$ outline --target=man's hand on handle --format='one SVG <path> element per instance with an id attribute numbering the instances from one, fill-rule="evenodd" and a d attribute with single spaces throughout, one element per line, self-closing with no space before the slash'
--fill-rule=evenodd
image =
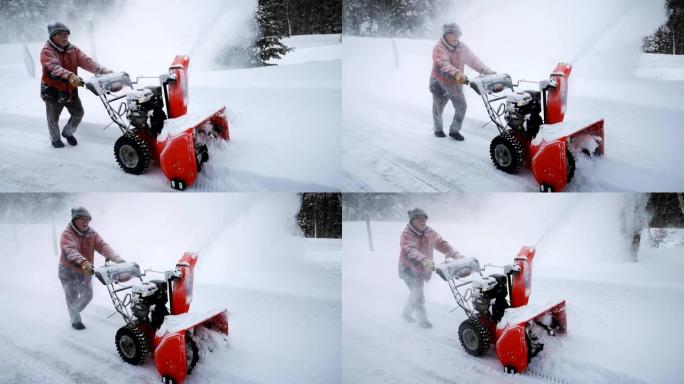
<path id="1" fill-rule="evenodd" d="M 435 269 L 435 265 L 433 261 L 434 260 L 428 259 L 430 258 L 425 258 L 421 263 L 424 269 L 430 271 L 431 271 Z"/>
<path id="2" fill-rule="evenodd" d="M 75 74 L 71 74 L 68 79 L 69 82 L 71 86 L 75 88 L 84 85 L 84 83 L 83 79 Z"/>
<path id="3" fill-rule="evenodd" d="M 454 76 L 454 81 L 458 84 L 465 85 L 469 83 L 468 79 L 464 73 L 459 71 Z"/>
<path id="4" fill-rule="evenodd" d="M 94 270 L 92 264 L 88 261 L 86 261 L 81 264 L 81 268 L 84 273 L 88 275 L 92 275 L 94 274 Z"/>

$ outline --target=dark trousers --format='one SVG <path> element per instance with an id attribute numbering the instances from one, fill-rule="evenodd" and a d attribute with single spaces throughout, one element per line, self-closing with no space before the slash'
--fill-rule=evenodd
<path id="1" fill-rule="evenodd" d="M 430 83 L 429 88 L 433 98 L 433 126 L 435 132 L 443 132 L 443 112 L 446 106 L 447 102 L 451 101 L 453 107 L 455 111 L 453 119 L 450 128 L 450 133 L 459 133 L 467 110 L 467 105 L 462 86 L 445 87 L 434 78 L 430 78 Z"/>
<path id="2" fill-rule="evenodd" d="M 65 106 L 71 115 L 61 134 L 63 137 L 73 136 L 84 115 L 84 110 L 78 94 L 76 94 L 72 103 L 64 103 L 53 101 L 49 101 L 45 100 L 46 108 L 46 115 L 50 137 L 53 142 L 60 140 L 60 135 L 59 118 Z"/>
<path id="3" fill-rule="evenodd" d="M 80 312 L 82 312 L 92 299 L 93 295 L 92 280 L 92 276 L 87 276 L 83 273 L 77 272 L 60 265 L 59 268 L 59 276 L 65 295 L 68 311 L 72 324 L 81 321 Z"/>
<path id="4" fill-rule="evenodd" d="M 403 312 L 404 315 L 411 316 L 415 312 L 419 322 L 427 321 L 427 318 L 425 306 L 425 299 L 423 290 L 424 286 L 424 280 L 421 278 L 417 278 L 412 276 L 402 275 L 401 277 L 408 287 L 410 292 L 405 305 Z"/>

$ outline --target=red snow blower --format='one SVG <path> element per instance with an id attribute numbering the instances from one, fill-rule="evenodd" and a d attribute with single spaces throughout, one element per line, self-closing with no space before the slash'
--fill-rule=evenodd
<path id="1" fill-rule="evenodd" d="M 575 170 L 575 156 L 581 153 L 588 156 L 604 155 L 604 120 L 577 122 L 563 122 L 567 106 L 568 80 L 572 65 L 559 63 L 552 72 L 549 80 L 534 82 L 521 80 L 514 85 L 509 74 L 497 74 L 477 77 L 469 81 L 471 88 L 481 96 L 491 120 L 497 127 L 500 133 L 490 143 L 490 156 L 496 168 L 511 174 L 517 174 L 524 163 L 528 164 L 542 192 L 562 191 L 573 177 Z M 534 83 L 539 85 L 539 90 L 516 91 L 520 82 Z M 495 110 L 491 103 L 503 101 Z M 503 91 L 503 96 L 493 95 Z M 501 121 L 501 115 L 506 123 Z"/>
<path id="2" fill-rule="evenodd" d="M 503 266 L 503 274 L 492 274 L 484 277 L 477 258 L 468 258 L 444 263 L 436 267 L 437 274 L 448 283 L 458 306 L 464 310 L 468 317 L 459 327 L 459 341 L 467 353 L 474 356 L 483 356 L 491 344 L 495 344 L 497 356 L 507 373 L 522 373 L 526 371 L 530 360 L 543 349 L 543 338 L 547 335 L 554 336 L 559 333 L 566 333 L 567 327 L 564 300 L 540 306 L 529 305 L 528 301 L 531 291 L 532 260 L 536 249 L 523 246 L 511 265 Z M 480 276 L 472 279 L 465 279 L 475 273 Z"/>
<path id="3" fill-rule="evenodd" d="M 229 331 L 227 310 L 223 309 L 197 313 L 188 313 L 192 301 L 194 269 L 198 255 L 186 252 L 176 265 L 175 270 L 164 272 L 164 280 L 156 280 L 144 281 L 142 278 L 149 270 L 142 274 L 137 263 L 114 264 L 96 268 L 95 275 L 102 284 L 106 286 L 116 310 L 123 317 L 126 324 L 116 332 L 115 343 L 118 353 L 125 362 L 135 365 L 143 364 L 151 351 L 157 368 L 162 378 L 163 383 L 181 384 L 192 371 L 199 359 L 199 349 L 195 340 L 210 339 L 207 329 L 228 335 Z M 136 279 L 134 283 L 125 284 L 132 279 Z"/>
<path id="4" fill-rule="evenodd" d="M 160 85 L 133 89 L 133 85 L 138 83 L 142 76 L 133 81 L 125 71 L 90 78 L 84 86 L 100 98 L 113 122 L 119 126 L 123 134 L 114 144 L 114 153 L 117 163 L 125 172 L 138 175 L 145 172 L 153 159 L 158 163 L 173 188 L 183 190 L 194 183 L 202 166 L 209 158 L 207 145 L 212 141 L 229 140 L 229 127 L 225 115 L 225 106 L 195 114 L 188 115 L 188 75 L 189 57 L 180 55 L 175 57 L 167 73 L 158 77 Z M 128 93 L 116 94 L 125 87 L 132 89 Z M 121 104 L 115 109 L 111 104 L 122 99 Z"/>

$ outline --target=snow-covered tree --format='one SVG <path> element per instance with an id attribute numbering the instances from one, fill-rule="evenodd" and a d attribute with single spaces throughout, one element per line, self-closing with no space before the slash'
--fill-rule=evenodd
<path id="1" fill-rule="evenodd" d="M 342 238 L 342 219 L 341 215 L 342 203 L 342 197 L 340 193 L 301 193 L 301 205 L 299 213 L 297 215 L 297 222 L 306 237 L 323 238 Z"/>
<path id="2" fill-rule="evenodd" d="M 367 35 L 409 37 L 423 37 L 431 33 L 434 29 L 433 20 L 439 20 L 437 16 L 448 9 L 449 2 L 445 0 L 375 0 L 371 1 L 357 0 L 346 0 L 343 14 L 345 25 L 345 33 L 353 35 Z"/>
<path id="3" fill-rule="evenodd" d="M 665 4 L 668 14 L 668 21 L 653 34 L 644 38 L 643 51 L 647 53 L 651 53 L 676 54 L 680 55 L 684 54 L 684 0 L 667 0 Z"/>
<path id="4" fill-rule="evenodd" d="M 256 43 L 256 47 L 259 59 L 263 65 L 272 65 L 271 60 L 280 58 L 292 49 L 283 44 L 281 40 L 287 36 L 285 21 L 285 5 L 283 0 L 259 0 L 256 15 L 256 20 L 258 24 L 259 32 Z"/>

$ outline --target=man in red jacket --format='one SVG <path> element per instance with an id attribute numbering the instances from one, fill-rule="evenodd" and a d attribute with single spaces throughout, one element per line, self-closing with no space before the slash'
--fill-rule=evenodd
<path id="1" fill-rule="evenodd" d="M 85 329 L 79 313 L 89 304 L 93 296 L 92 283 L 94 256 L 95 251 L 104 256 L 106 260 L 121 263 L 125 262 L 100 236 L 96 231 L 89 226 L 91 219 L 90 214 L 83 206 L 71 209 L 72 219 L 62 234 L 60 240 L 61 253 L 59 265 L 59 277 L 64 290 L 69 314 L 73 328 L 79 330 Z"/>
<path id="2" fill-rule="evenodd" d="M 85 54 L 77 47 L 68 42 L 70 31 L 63 23 L 55 22 L 47 26 L 49 38 L 41 51 L 40 57 L 42 68 L 41 91 L 41 98 L 46 102 L 46 112 L 49 131 L 53 147 L 58 148 L 65 147 L 60 137 L 59 117 L 65 106 L 71 116 L 61 134 L 72 147 L 78 144 L 74 134 L 84 115 L 84 111 L 76 89 L 85 83 L 77 74 L 78 66 L 96 74 L 103 74 L 112 73 L 112 71 L 99 64 Z"/>
<path id="3" fill-rule="evenodd" d="M 467 107 L 466 100 L 463 93 L 463 85 L 468 82 L 463 70 L 465 65 L 484 75 L 494 74 L 495 72 L 487 67 L 460 39 L 462 32 L 459 26 L 454 23 L 448 23 L 443 25 L 443 35 L 432 50 L 433 65 L 430 80 L 429 89 L 433 96 L 433 123 L 435 137 L 445 137 L 443 129 L 443 120 L 442 115 L 447 102 L 451 101 L 455 111 L 454 117 L 450 127 L 449 136 L 458 141 L 463 141 L 464 137 L 460 133 L 461 126 L 464 119 Z"/>
<path id="4" fill-rule="evenodd" d="M 432 324 L 427 319 L 423 289 L 425 282 L 430 280 L 434 267 L 433 250 L 435 249 L 444 254 L 448 260 L 464 257 L 435 231 L 426 224 L 428 216 L 421 208 L 414 208 L 408 211 L 409 222 L 402 233 L 400 240 L 399 273 L 399 277 L 404 280 L 410 291 L 402 316 L 407 322 L 415 322 L 413 315 L 414 311 L 418 318 L 418 324 L 423 328 L 432 328 Z"/>

